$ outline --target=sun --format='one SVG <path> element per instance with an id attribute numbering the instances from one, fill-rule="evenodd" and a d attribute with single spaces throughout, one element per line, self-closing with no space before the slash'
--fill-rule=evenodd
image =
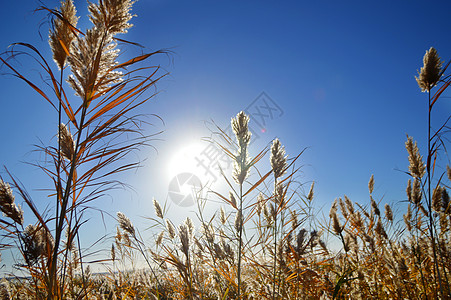
<path id="1" fill-rule="evenodd" d="M 207 147 L 206 143 L 194 142 L 183 146 L 179 149 L 174 152 L 171 157 L 168 165 L 167 172 L 168 178 L 171 179 L 180 174 L 184 173 L 188 173 L 193 174 L 199 178 L 203 183 L 208 179 L 204 171 L 200 162 L 202 153 Z"/>

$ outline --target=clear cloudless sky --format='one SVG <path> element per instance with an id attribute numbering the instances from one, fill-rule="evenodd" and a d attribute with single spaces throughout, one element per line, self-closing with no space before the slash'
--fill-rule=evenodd
<path id="1" fill-rule="evenodd" d="M 278 136 L 291 158 L 307 147 L 297 164 L 302 167 L 297 179 L 308 187 L 315 180 L 315 204 L 327 215 L 332 201 L 346 194 L 354 201 L 368 203 L 367 183 L 372 173 L 375 177 L 375 196 L 383 203 L 395 204 L 405 200 L 408 161 L 404 145 L 407 133 L 419 141 L 424 156 L 427 133 L 427 95 L 420 92 L 414 77 L 421 66 L 424 52 L 432 46 L 436 48 L 444 61 L 451 59 L 450 19 L 451 1 L 437 1 L 206 1 L 140 0 L 133 6 L 133 28 L 122 38 L 145 45 L 147 51 L 164 48 L 173 51 L 169 57 L 161 56 L 155 62 L 171 73 L 158 86 L 159 94 L 142 108 L 142 113 L 158 114 L 164 122 L 154 119 L 154 127 L 149 132 L 164 131 L 154 143 L 155 149 L 146 149 L 132 157 L 142 160 L 142 168 L 121 178 L 135 189 L 116 192 L 95 202 L 95 206 L 114 216 L 116 211 L 124 211 L 141 230 L 150 225 L 142 216 L 153 217 L 152 198 L 169 203 L 168 186 L 173 172 L 194 170 L 177 170 L 169 166 L 180 164 L 180 152 L 203 151 L 201 138 L 210 135 L 204 121 L 214 120 L 220 127 L 227 127 L 231 117 L 247 107 L 264 91 L 283 112 L 267 122 L 264 131 L 257 127 L 258 137 L 250 150 L 252 156 Z M 20 179 L 42 209 L 53 202 L 39 189 L 51 186 L 51 182 L 36 168 L 25 163 L 39 160 L 39 154 L 32 152 L 34 144 L 56 143 L 57 116 L 48 103 L 22 82 L 10 76 L 0 76 L 1 128 L 0 164 L 5 166 Z M 47 42 L 48 26 L 44 12 L 32 12 L 40 5 L 35 0 L 3 1 L 0 10 L 0 48 L 2 52 L 13 42 L 26 42 L 36 45 L 50 59 Z M 103 235 L 111 236 L 114 231 L 114 220 L 108 216 L 104 226 L 98 213 L 92 213 L 85 228 L 86 246 Z M 446 118 L 451 110 L 450 98 L 443 98 L 434 110 L 435 128 Z M 91 27 L 87 16 L 86 1 L 76 1 L 80 29 Z M 172 203 L 168 216 L 181 219 L 191 214 L 195 207 L 181 208 Z M 23 65 L 23 69 L 33 74 L 38 71 L 36 66 Z M 52 8 L 60 5 L 54 0 L 42 2 Z M 3 168 L 0 173 L 7 181 Z M 22 203 L 17 194 L 16 201 Z"/>

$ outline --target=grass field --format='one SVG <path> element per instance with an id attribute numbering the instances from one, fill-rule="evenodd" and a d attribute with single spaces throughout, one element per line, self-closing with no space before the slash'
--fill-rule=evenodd
<path id="1" fill-rule="evenodd" d="M 123 159 L 149 144 L 153 136 L 145 132 L 146 116 L 137 113 L 137 109 L 155 95 L 154 86 L 168 74 L 151 63 L 154 56 L 168 53 L 164 51 L 145 53 L 119 63 L 119 41 L 126 47 L 137 47 L 121 37 L 130 27 L 132 0 L 104 0 L 88 5 L 93 27 L 83 32 L 77 28 L 78 16 L 72 0 L 64 0 L 59 9 L 38 8 L 52 17 L 49 41 L 56 67 L 32 45 L 18 42 L 0 57 L 2 67 L 35 90 L 54 110 L 59 126 L 55 145 L 39 146 L 45 160 L 37 165 L 47 175 L 54 188 L 49 194 L 52 203 L 45 212 L 40 211 L 19 180 L 7 170 L 8 178 L 0 178 L 0 208 L 4 217 L 0 221 L 4 249 L 16 246 L 22 257 L 19 267 L 26 277 L 10 277 L 0 282 L 0 299 L 446 299 L 451 298 L 450 274 L 451 268 L 451 204 L 448 192 L 451 176 L 451 168 L 442 165 L 443 173 L 438 172 L 437 155 L 446 152 L 447 121 L 436 130 L 430 127 L 435 103 L 441 100 L 451 81 L 446 67 L 433 47 L 427 51 L 416 79 L 429 104 L 428 149 L 419 149 L 413 137 L 408 136 L 404 145 L 409 166 L 406 177 L 407 210 L 396 217 L 390 205 L 380 205 L 382 199 L 373 194 L 375 178 L 368 178 L 368 201 L 357 203 L 345 196 L 334 201 L 326 218 L 321 220 L 311 213 L 315 198 L 314 182 L 305 193 L 300 192 L 297 179 L 299 153 L 288 156 L 282 143 L 277 139 L 259 153 L 248 153 L 252 136 L 249 130 L 249 117 L 242 111 L 231 119 L 233 137 L 217 128 L 218 139 L 211 141 L 233 161 L 233 172 L 222 177 L 231 192 L 208 191 L 224 203 L 216 212 L 207 216 L 203 210 L 204 200 L 199 195 L 196 225 L 190 218 L 176 225 L 167 216 L 167 207 L 154 200 L 155 216 L 148 219 L 155 237 L 151 243 L 145 241 L 127 215 L 117 212 L 117 230 L 109 255 L 96 262 L 108 267 L 106 272 L 93 274 L 80 247 L 80 228 L 85 224 L 84 213 L 90 209 L 90 203 L 125 183 L 117 181 L 115 175 L 138 167 L 138 163 L 122 164 Z M 38 64 L 51 92 L 42 89 L 13 63 L 24 55 L 31 56 Z M 24 216 L 24 210 L 15 202 L 19 196 L 33 216 Z M 272 168 L 260 171 L 259 166 L 265 159 Z M 31 217 L 37 221 L 27 226 L 24 221 Z M 132 268 L 138 260 L 145 264 Z M 252 170 L 259 178 L 248 176 Z"/>

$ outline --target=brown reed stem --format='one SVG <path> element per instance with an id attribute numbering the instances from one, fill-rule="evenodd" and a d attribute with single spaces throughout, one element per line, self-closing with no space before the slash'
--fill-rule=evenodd
<path id="1" fill-rule="evenodd" d="M 239 221 L 240 226 L 239 227 L 239 236 L 238 257 L 238 269 L 237 273 L 238 279 L 238 290 L 237 294 L 239 300 L 241 297 L 240 291 L 241 287 L 241 271 L 242 241 L 242 234 L 244 222 L 243 221 L 244 219 L 242 211 L 243 204 L 243 200 L 242 183 L 240 185 L 240 195 L 239 199 L 240 203 L 239 217 L 241 218 Z"/>
<path id="2" fill-rule="evenodd" d="M 278 215 L 277 213 L 279 208 L 276 189 L 277 191 L 277 179 L 275 176 L 274 183 L 274 208 L 275 206 L 274 215 L 274 225 L 273 230 L 274 248 L 274 252 L 273 273 L 273 284 L 272 299 L 274 300 L 275 298 L 275 291 L 276 277 L 277 257 L 277 221 Z"/>
<path id="3" fill-rule="evenodd" d="M 436 245 L 434 231 L 434 226 L 432 208 L 432 203 L 431 180 L 431 162 L 434 149 L 431 149 L 431 115 L 432 107 L 430 90 L 428 90 L 428 147 L 427 170 L 427 176 L 428 184 L 427 193 L 428 191 L 427 197 L 427 201 L 429 217 L 429 231 L 431 236 L 431 240 L 434 260 L 434 272 L 438 277 L 440 292 L 442 299 L 444 299 L 444 293 L 442 283 L 441 273 L 439 269 L 438 262 Z"/>

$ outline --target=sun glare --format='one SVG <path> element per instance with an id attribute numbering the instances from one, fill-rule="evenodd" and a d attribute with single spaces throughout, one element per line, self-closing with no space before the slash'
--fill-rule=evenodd
<path id="1" fill-rule="evenodd" d="M 170 159 L 167 171 L 168 178 L 171 179 L 179 174 L 184 173 L 190 173 L 196 175 L 204 184 L 208 179 L 204 170 L 199 163 L 200 158 L 202 153 L 207 146 L 205 143 L 195 142 L 183 147 L 175 152 Z"/>

